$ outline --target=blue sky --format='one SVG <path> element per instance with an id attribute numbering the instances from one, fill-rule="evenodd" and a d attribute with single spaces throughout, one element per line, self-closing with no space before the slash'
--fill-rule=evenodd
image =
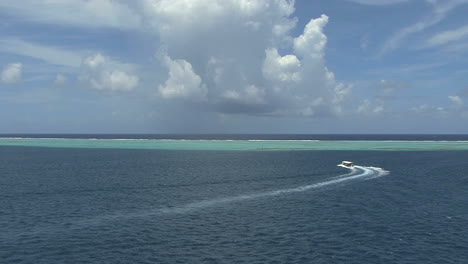
<path id="1" fill-rule="evenodd" d="M 26 0 L 22 1 L 2 0 L 0 7 L 0 133 L 468 133 L 468 17 L 468 0 L 270 0 L 140 0 L 134 1 L 112 0 Z"/>

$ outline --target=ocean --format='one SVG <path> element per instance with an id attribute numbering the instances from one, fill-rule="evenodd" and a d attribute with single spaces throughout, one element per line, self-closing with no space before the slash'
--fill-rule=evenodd
<path id="1" fill-rule="evenodd" d="M 462 135 L 1 135 L 0 141 L 0 263 L 316 263 L 468 263 L 468 161 L 468 136 Z M 353 169 L 336 166 L 344 160 L 352 160 L 356 165 Z"/>

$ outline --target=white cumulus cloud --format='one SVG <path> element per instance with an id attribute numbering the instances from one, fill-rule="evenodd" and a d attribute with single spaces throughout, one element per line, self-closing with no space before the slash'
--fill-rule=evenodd
<path id="1" fill-rule="evenodd" d="M 367 99 L 366 99 L 362 101 L 362 103 L 358 106 L 357 111 L 357 113 L 364 115 L 371 116 L 375 116 L 383 113 L 385 109 L 382 101 L 378 100 L 375 102 L 374 103 Z"/>
<path id="2" fill-rule="evenodd" d="M 20 63 L 13 63 L 9 64 L 5 67 L 4 68 L 1 74 L 1 78 L 2 82 L 11 84 L 20 82 L 22 78 L 22 64 Z"/>
<path id="3" fill-rule="evenodd" d="M 162 97 L 165 98 L 190 97 L 194 99 L 204 99 L 207 91 L 206 86 L 202 82 L 200 76 L 196 74 L 193 70 L 192 65 L 188 62 L 184 60 L 173 60 L 167 56 L 165 58 L 165 63 L 169 70 L 169 77 L 164 85 L 160 85 L 158 90 Z"/>
<path id="4" fill-rule="evenodd" d="M 218 0 L 208 1 L 194 0 L 188 6 L 184 0 L 159 1 L 145 0 L 145 14 L 158 35 L 164 48 L 164 64 L 169 70 L 165 83 L 158 85 L 158 91 L 162 99 L 182 98 L 192 102 L 204 99 L 203 106 L 217 112 L 271 115 L 296 115 L 315 116 L 332 115 L 341 113 L 341 104 L 350 88 L 337 82 L 333 73 L 326 67 L 324 58 L 327 39 L 324 30 L 329 18 L 325 15 L 310 20 L 301 34 L 296 37 L 291 36 L 291 31 L 296 25 L 297 18 L 291 16 L 294 11 L 294 2 L 283 0 L 264 1 L 258 0 Z"/>
<path id="5" fill-rule="evenodd" d="M 92 89 L 104 91 L 130 91 L 135 89 L 139 83 L 139 77 L 121 69 L 127 66 L 113 61 L 113 60 L 98 53 L 92 56 L 87 57 L 83 59 L 81 67 L 81 73 L 78 79 L 86 86 Z"/>
<path id="6" fill-rule="evenodd" d="M 322 15 L 320 18 L 310 21 L 306 26 L 303 34 L 298 37 L 294 40 L 294 49 L 296 53 L 304 57 L 322 58 L 324 54 L 324 48 L 327 42 L 327 38 L 323 31 L 324 27 L 328 22 L 328 16 Z"/>
<path id="7" fill-rule="evenodd" d="M 292 81 L 297 82 L 301 80 L 301 73 L 300 71 L 301 67 L 301 63 L 297 57 L 293 55 L 280 56 L 277 49 L 273 48 L 266 49 L 266 57 L 262 68 L 263 74 L 268 80 L 277 81 L 283 81 L 281 82 Z"/>
<path id="8" fill-rule="evenodd" d="M 411 108 L 410 110 L 418 114 L 422 114 L 436 116 L 444 116 L 448 114 L 447 110 L 444 107 L 440 106 L 432 106 L 425 104 L 421 104 L 423 105 L 416 106 Z"/>

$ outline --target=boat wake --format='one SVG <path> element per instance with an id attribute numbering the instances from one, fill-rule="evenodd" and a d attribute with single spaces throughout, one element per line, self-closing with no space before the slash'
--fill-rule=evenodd
<path id="1" fill-rule="evenodd" d="M 348 173 L 333 177 L 323 181 L 311 184 L 293 188 L 288 188 L 270 191 L 228 197 L 203 200 L 179 206 L 153 209 L 134 212 L 116 212 L 111 214 L 107 214 L 84 219 L 76 220 L 64 223 L 63 229 L 56 226 L 54 228 L 57 232 L 62 230 L 89 228 L 89 226 L 95 226 L 107 223 L 109 221 L 113 221 L 125 219 L 157 216 L 159 215 L 178 214 L 191 213 L 206 208 L 220 206 L 226 204 L 263 198 L 290 194 L 304 192 L 315 189 L 319 189 L 328 186 L 338 185 L 337 184 L 359 180 L 367 180 L 387 175 L 389 172 L 381 168 L 360 166 L 355 165 L 354 167 L 341 166 L 351 171 Z M 39 227 L 36 229 L 28 232 L 24 232 L 17 234 L 10 234 L 10 239 L 15 239 L 27 234 L 32 235 L 42 234 L 44 232 L 51 233 L 49 228 L 45 227 Z"/>
<path id="2" fill-rule="evenodd" d="M 364 180 L 372 179 L 386 175 L 390 172 L 378 167 L 369 167 L 356 165 L 352 167 L 342 166 L 344 165 L 337 165 L 350 170 L 349 173 L 340 175 L 324 181 L 308 185 L 292 188 L 250 194 L 221 198 L 198 201 L 181 206 L 161 209 L 158 209 L 152 213 L 185 213 L 208 207 L 218 206 L 224 204 L 235 202 L 282 195 L 287 194 L 303 192 L 324 187 L 346 182 L 360 179 Z"/>
<path id="3" fill-rule="evenodd" d="M 338 165 L 351 171 L 345 174 L 339 175 L 323 181 L 311 184 L 293 188 L 289 188 L 241 195 L 221 198 L 209 199 L 193 202 L 178 206 L 162 208 L 158 208 L 136 212 L 127 212 L 124 214 L 119 213 L 117 214 L 108 215 L 93 219 L 97 222 L 114 219 L 147 217 L 170 214 L 181 214 L 194 212 L 206 208 L 220 206 L 226 204 L 263 198 L 290 194 L 304 192 L 315 189 L 319 189 L 324 187 L 331 186 L 351 181 L 371 179 L 387 175 L 389 172 L 381 168 L 375 167 L 370 167 L 354 165 L 353 167 Z"/>

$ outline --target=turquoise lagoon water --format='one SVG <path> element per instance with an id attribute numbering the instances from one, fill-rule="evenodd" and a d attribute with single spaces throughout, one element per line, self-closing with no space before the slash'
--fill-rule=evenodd
<path id="1" fill-rule="evenodd" d="M 454 150 L 468 150 L 468 141 L 421 141 L 361 140 L 195 140 L 173 139 L 83 139 L 61 138 L 0 138 L 0 146 L 52 147 L 57 148 L 93 148 L 116 149 L 142 149 L 165 150 L 216 150 L 243 151 L 247 150 L 254 151 L 272 151 L 311 150 L 360 150 L 393 151 L 397 150 L 408 151 Z"/>

